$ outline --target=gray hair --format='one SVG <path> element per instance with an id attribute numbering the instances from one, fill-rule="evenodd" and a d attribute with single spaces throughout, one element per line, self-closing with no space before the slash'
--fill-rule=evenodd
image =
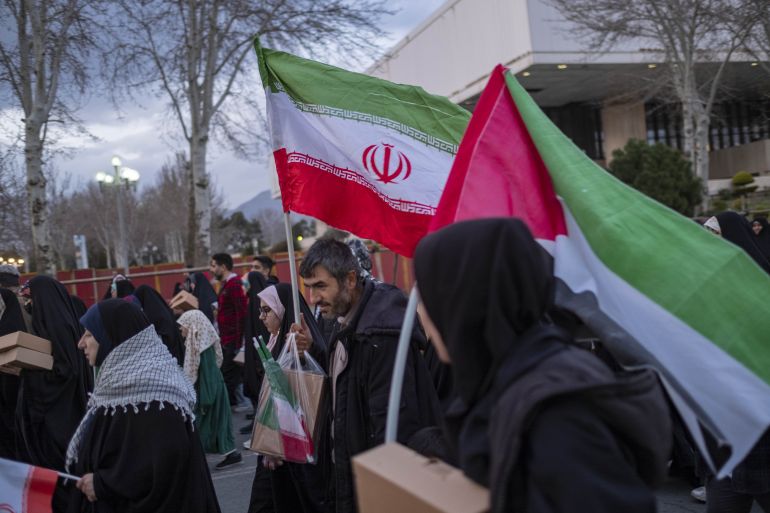
<path id="1" fill-rule="evenodd" d="M 314 273 L 315 267 L 322 266 L 341 284 L 350 271 L 354 271 L 357 278 L 362 276 L 361 268 L 357 259 L 353 254 L 348 245 L 343 242 L 332 239 L 320 239 L 315 242 L 304 256 L 299 271 L 300 275 L 304 278 L 310 278 Z"/>

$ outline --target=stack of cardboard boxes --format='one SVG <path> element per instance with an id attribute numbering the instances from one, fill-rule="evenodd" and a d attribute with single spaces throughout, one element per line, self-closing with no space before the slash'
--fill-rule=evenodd
<path id="1" fill-rule="evenodd" d="M 19 374 L 22 369 L 52 370 L 53 365 L 51 341 L 20 331 L 0 337 L 0 372 Z"/>

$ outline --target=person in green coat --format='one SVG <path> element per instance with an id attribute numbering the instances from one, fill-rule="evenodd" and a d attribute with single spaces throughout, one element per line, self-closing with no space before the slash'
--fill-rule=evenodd
<path id="1" fill-rule="evenodd" d="M 215 466 L 219 469 L 242 461 L 242 455 L 236 450 L 232 427 L 231 412 L 226 388 L 220 369 L 223 359 L 220 339 L 214 327 L 205 315 L 200 310 L 189 310 L 180 316 L 177 322 L 185 339 L 185 356 L 183 368 L 185 374 L 195 386 L 197 401 L 194 412 L 196 429 L 206 452 L 223 454 L 225 458 Z"/>

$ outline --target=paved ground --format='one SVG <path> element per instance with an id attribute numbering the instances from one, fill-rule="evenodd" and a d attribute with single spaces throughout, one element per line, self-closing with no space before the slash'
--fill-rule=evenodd
<path id="1" fill-rule="evenodd" d="M 220 505 L 223 513 L 247 513 L 249 499 L 256 461 L 256 456 L 250 451 L 242 449 L 243 463 L 231 466 L 223 470 L 215 470 L 213 466 L 223 458 L 217 455 L 208 455 L 208 460 Z M 689 486 L 679 480 L 671 479 L 658 493 L 658 513 L 706 513 L 705 505 L 697 502 L 689 497 Z M 244 413 L 234 415 L 233 421 L 236 432 L 247 423 Z M 248 436 L 236 434 L 237 443 L 240 448 Z M 752 513 L 761 513 L 761 509 L 755 504 Z"/>

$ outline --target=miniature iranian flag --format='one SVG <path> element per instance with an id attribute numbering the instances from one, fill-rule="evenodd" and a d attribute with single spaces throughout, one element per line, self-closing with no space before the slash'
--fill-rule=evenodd
<path id="1" fill-rule="evenodd" d="M 307 422 L 305 414 L 298 399 L 295 395 L 285 374 L 264 343 L 260 338 L 258 351 L 270 389 L 269 394 L 263 408 L 258 417 L 258 422 L 264 426 L 280 434 L 283 453 L 281 458 L 287 461 L 302 463 L 312 462 L 314 458 L 314 448 L 312 438 L 307 427 Z"/>
<path id="2" fill-rule="evenodd" d="M 51 513 L 52 509 L 51 502 L 58 476 L 55 471 L 18 462 L 0 458 L 0 513 Z"/>
<path id="3" fill-rule="evenodd" d="M 418 241 L 426 232 L 439 200 L 460 140 L 470 118 L 469 112 L 444 98 L 427 93 L 419 87 L 397 84 L 261 47 L 255 38 L 259 68 L 266 94 L 269 125 L 284 210 L 309 215 L 361 237 L 375 240 L 403 255 L 411 256 Z"/>

